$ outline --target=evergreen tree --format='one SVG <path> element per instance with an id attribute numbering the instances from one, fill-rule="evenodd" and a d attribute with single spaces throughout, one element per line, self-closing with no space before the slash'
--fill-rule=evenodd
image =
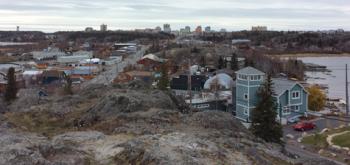
<path id="1" fill-rule="evenodd" d="M 224 66 L 224 61 L 222 57 L 220 55 L 218 62 L 218 69 L 222 69 Z"/>
<path id="2" fill-rule="evenodd" d="M 164 63 L 161 67 L 161 76 L 157 85 L 158 85 L 158 88 L 162 90 L 167 90 L 167 88 L 169 85 L 168 70 L 166 65 Z"/>
<path id="3" fill-rule="evenodd" d="M 5 101 L 9 102 L 15 99 L 16 99 L 17 91 L 16 79 L 15 74 L 15 70 L 12 66 L 11 68 L 9 68 L 7 75 L 7 83 L 6 90 L 4 95 L 5 97 Z"/>
<path id="4" fill-rule="evenodd" d="M 71 76 L 66 76 L 65 78 L 66 82 L 64 88 L 64 90 L 65 94 L 72 95 L 73 94 L 72 85 L 72 81 L 70 77 Z"/>
<path id="5" fill-rule="evenodd" d="M 231 64 L 230 62 L 231 69 L 235 71 L 238 70 L 238 66 L 237 55 L 236 53 L 233 53 L 231 59 Z"/>
<path id="6" fill-rule="evenodd" d="M 277 114 L 276 109 L 276 104 L 275 104 L 273 96 L 274 92 L 272 88 L 272 81 L 270 76 L 268 76 L 267 80 L 259 90 L 257 94 L 259 101 L 256 107 L 252 112 L 252 123 L 251 128 L 250 128 L 253 134 L 263 139 L 268 142 L 282 143 L 281 139 L 283 135 L 282 128 L 281 124 L 280 123 L 276 121 Z"/>
<path id="7" fill-rule="evenodd" d="M 207 66 L 206 65 L 206 57 L 205 56 L 201 56 L 200 62 L 200 66 L 203 67 Z"/>

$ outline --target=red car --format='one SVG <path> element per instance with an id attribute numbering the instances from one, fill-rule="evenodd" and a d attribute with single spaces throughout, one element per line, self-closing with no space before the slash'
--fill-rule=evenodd
<path id="1" fill-rule="evenodd" d="M 317 127 L 316 126 L 314 123 L 308 122 L 301 122 L 293 126 L 293 129 L 297 131 L 304 131 L 311 130 Z"/>

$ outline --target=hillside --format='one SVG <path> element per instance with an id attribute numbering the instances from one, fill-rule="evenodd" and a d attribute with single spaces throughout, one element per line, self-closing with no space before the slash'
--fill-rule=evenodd
<path id="1" fill-rule="evenodd" d="M 23 95 L 12 104 L 5 109 L 5 105 L 1 106 L 8 112 L 0 116 L 0 164 L 132 164 L 274 164 L 278 165 L 302 162 L 311 162 L 306 164 L 321 163 L 316 160 L 310 161 L 289 157 L 281 152 L 282 148 L 276 144 L 268 144 L 255 137 L 239 122 L 232 117 L 230 113 L 211 111 L 193 113 L 182 100 L 166 92 L 151 90 L 139 82 L 132 83 L 120 86 L 91 86 L 72 96 L 61 97 L 51 96 L 39 100 L 35 95 L 36 90 L 26 91 L 27 95 Z"/>

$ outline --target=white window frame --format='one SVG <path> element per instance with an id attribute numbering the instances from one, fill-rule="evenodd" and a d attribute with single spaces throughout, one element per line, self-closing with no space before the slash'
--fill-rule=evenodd
<path id="1" fill-rule="evenodd" d="M 292 99 L 300 99 L 301 95 L 300 97 L 301 93 L 300 91 L 292 91 Z M 295 97 L 296 94 L 298 94 L 298 97 Z"/>
<path id="2" fill-rule="evenodd" d="M 249 76 L 251 81 L 260 81 L 261 79 L 261 75 L 253 75 Z"/>
<path id="3" fill-rule="evenodd" d="M 195 107 L 200 109 L 201 108 L 209 108 L 211 106 L 208 104 L 200 104 Z"/>
<path id="4" fill-rule="evenodd" d="M 294 107 L 292 108 L 294 112 L 299 112 L 300 110 L 300 106 L 299 105 L 295 105 L 291 107 Z"/>
<path id="5" fill-rule="evenodd" d="M 244 93 L 243 97 L 245 101 L 246 100 L 250 100 L 249 99 L 248 93 Z"/>
<path id="6" fill-rule="evenodd" d="M 249 109 L 248 108 L 244 108 L 244 114 L 249 116 Z"/>
<path id="7" fill-rule="evenodd" d="M 287 115 L 291 114 L 291 107 L 287 106 L 284 106 L 282 109 L 282 113 L 283 115 Z"/>
<path id="8" fill-rule="evenodd" d="M 241 80 L 248 80 L 248 76 L 247 75 L 239 74 L 238 75 L 238 79 Z"/>

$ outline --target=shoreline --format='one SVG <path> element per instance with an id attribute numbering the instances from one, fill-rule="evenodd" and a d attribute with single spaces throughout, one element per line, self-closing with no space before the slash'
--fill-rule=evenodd
<path id="1" fill-rule="evenodd" d="M 268 54 L 268 56 L 277 57 L 286 58 L 297 57 L 295 58 L 302 57 L 350 57 L 350 53 L 330 54 L 332 53 L 298 53 L 294 54 L 273 54 L 275 55 Z"/>

